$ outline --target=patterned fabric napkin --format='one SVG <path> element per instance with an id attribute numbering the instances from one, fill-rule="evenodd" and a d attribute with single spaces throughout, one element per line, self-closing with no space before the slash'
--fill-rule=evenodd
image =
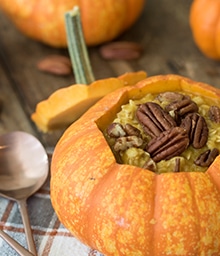
<path id="1" fill-rule="evenodd" d="M 45 185 L 35 194 L 27 200 L 28 211 L 38 255 L 39 256 L 105 256 L 100 253 L 87 247 L 70 234 L 70 233 L 59 221 L 51 205 L 49 187 L 49 178 Z M 27 248 L 23 225 L 17 202 L 0 197 L 0 229 L 4 230 L 9 235 L 26 248 Z M 0 238 L 0 256 L 19 256 L 4 240 Z"/>

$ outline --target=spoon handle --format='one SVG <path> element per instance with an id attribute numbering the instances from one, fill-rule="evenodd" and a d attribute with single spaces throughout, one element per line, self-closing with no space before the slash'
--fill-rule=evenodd
<path id="1" fill-rule="evenodd" d="M 1 230 L 0 231 L 0 237 L 2 237 L 16 252 L 22 256 L 33 256 L 33 254 L 28 251 L 24 248 L 17 242 L 6 233 Z"/>
<path id="2" fill-rule="evenodd" d="M 21 199 L 17 201 L 20 209 L 21 214 L 23 223 L 26 236 L 28 247 L 29 251 L 34 255 L 36 256 L 37 254 L 36 247 L 35 245 L 33 236 L 31 228 L 30 221 L 28 216 L 27 205 L 26 199 Z"/>

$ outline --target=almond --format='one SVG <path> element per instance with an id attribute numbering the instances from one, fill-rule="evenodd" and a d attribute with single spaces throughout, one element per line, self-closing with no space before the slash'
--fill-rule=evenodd
<path id="1" fill-rule="evenodd" d="M 61 55 L 50 55 L 46 57 L 38 62 L 37 67 L 40 71 L 56 75 L 67 75 L 71 74 L 72 70 L 72 67 L 70 59 L 68 57 Z"/>
<path id="2" fill-rule="evenodd" d="M 116 42 L 112 42 L 101 46 L 99 50 L 101 55 L 104 59 L 108 59 L 117 60 L 115 59 L 122 60 L 131 60 L 136 59 L 140 57 L 143 51 L 143 49 L 141 45 L 137 43 L 133 42 L 123 41 L 118 41 Z"/>

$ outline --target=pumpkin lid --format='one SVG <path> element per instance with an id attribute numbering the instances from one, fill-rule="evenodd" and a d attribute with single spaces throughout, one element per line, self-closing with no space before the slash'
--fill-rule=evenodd
<path id="1" fill-rule="evenodd" d="M 102 97 L 111 92 L 122 87 L 136 84 L 137 82 L 146 78 L 146 74 L 143 70 L 138 72 L 132 72 L 126 73 L 122 75 L 117 78 L 109 78 L 95 81 L 89 85 L 81 84 L 77 84 L 69 86 L 68 87 L 59 89 L 49 96 L 49 98 L 38 103 L 35 112 L 30 116 L 40 130 L 46 132 L 58 129 L 64 128 L 73 122 L 77 119 L 87 110 Z"/>

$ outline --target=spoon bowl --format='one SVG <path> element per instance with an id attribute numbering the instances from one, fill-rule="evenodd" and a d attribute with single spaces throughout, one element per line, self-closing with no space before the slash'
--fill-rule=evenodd
<path id="1" fill-rule="evenodd" d="M 17 201 L 20 209 L 28 244 L 29 250 L 36 256 L 36 250 L 28 216 L 26 204 L 27 198 L 36 192 L 45 182 L 48 176 L 49 168 L 48 157 L 44 148 L 37 138 L 30 134 L 19 131 L 8 133 L 0 136 L 0 196 Z"/>

